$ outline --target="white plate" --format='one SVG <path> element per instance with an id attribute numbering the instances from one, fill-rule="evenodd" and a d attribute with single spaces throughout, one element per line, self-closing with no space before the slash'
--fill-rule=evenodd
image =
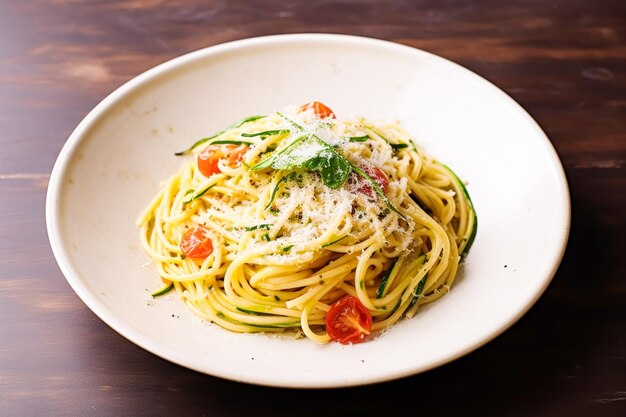
<path id="1" fill-rule="evenodd" d="M 165 359 L 207 374 L 258 384 L 289 387 L 336 387 L 378 382 L 421 372 L 458 358 L 494 338 L 521 317 L 541 295 L 558 267 L 568 236 L 570 217 L 568 188 L 560 161 L 545 134 L 523 109 L 496 87 L 464 68 L 426 52 L 383 41 L 348 36 L 315 34 L 276 36 L 237 41 L 194 52 L 158 66 L 128 82 L 102 101 L 77 127 L 62 150 L 52 172 L 46 204 L 48 235 L 59 266 L 76 293 L 102 320 L 131 341 Z M 339 117 L 398 118 L 428 152 L 453 168 L 466 181 L 479 217 L 478 236 L 453 291 L 409 320 L 404 320 L 373 341 L 353 346 L 319 345 L 305 339 L 295 340 L 258 335 L 238 335 L 195 319 L 179 300 L 169 297 L 148 305 L 148 291 L 160 286 L 159 278 L 140 247 L 135 219 L 166 178 L 185 162 L 172 153 L 246 115 L 269 113 L 288 104 L 298 104 L 317 99 L 329 105 Z"/>

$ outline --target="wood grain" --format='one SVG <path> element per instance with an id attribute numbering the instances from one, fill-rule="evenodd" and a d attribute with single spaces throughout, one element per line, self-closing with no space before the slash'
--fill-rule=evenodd
<path id="1" fill-rule="evenodd" d="M 294 415 L 347 414 L 376 415 L 443 415 L 626 416 L 625 315 L 626 295 L 626 224 L 626 3 L 620 0 L 438 1 L 180 1 L 142 0 L 85 2 L 70 0 L 34 1 L 0 0 L 0 343 L 0 416 L 47 415 Z M 391 40 L 430 51 L 457 62 L 489 79 L 523 105 L 543 127 L 560 155 L 569 180 L 573 207 L 572 231 L 566 255 L 552 284 L 532 310 L 506 333 L 474 353 L 428 373 L 385 384 L 340 390 L 299 391 L 254 387 L 205 376 L 163 361 L 125 340 L 94 316 L 72 291 L 57 268 L 47 242 L 44 218 L 44 201 L 49 172 L 64 141 L 84 115 L 109 92 L 142 71 L 185 52 L 231 40 L 262 35 L 298 32 L 348 33 Z"/>

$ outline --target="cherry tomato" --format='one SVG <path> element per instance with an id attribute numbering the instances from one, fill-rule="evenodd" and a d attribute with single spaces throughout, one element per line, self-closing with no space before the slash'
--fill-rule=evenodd
<path id="1" fill-rule="evenodd" d="M 234 168 L 240 165 L 244 155 L 248 150 L 248 146 L 244 145 L 235 145 L 230 144 L 226 145 L 210 145 L 203 149 L 198 155 L 197 160 L 198 168 L 204 176 L 209 177 L 220 172 L 221 172 L 218 165 L 219 160 L 223 159 L 227 159 L 227 165 Z"/>
<path id="2" fill-rule="evenodd" d="M 317 117 L 321 119 L 328 118 L 336 118 L 334 112 L 327 106 L 320 102 L 314 101 L 301 106 L 300 110 L 305 111 L 312 108 Z"/>
<path id="3" fill-rule="evenodd" d="M 186 231 L 183 236 L 180 245 L 182 251 L 185 256 L 194 259 L 203 259 L 209 256 L 213 251 L 213 247 L 212 242 L 209 236 L 209 230 L 201 225 L 199 225 L 194 228 Z"/>
<path id="4" fill-rule="evenodd" d="M 386 174 L 380 169 L 376 167 L 366 166 L 362 167 L 363 171 L 373 179 L 386 194 L 389 184 L 389 180 Z M 372 196 L 374 192 L 373 188 L 366 178 L 359 177 L 359 181 L 361 184 L 358 189 L 358 191 L 369 196 Z"/>
<path id="5" fill-rule="evenodd" d="M 232 168 L 240 166 L 243 158 L 249 149 L 247 145 L 240 145 L 235 147 L 235 145 L 225 145 L 233 148 L 229 148 L 227 159 L 227 165 Z"/>
<path id="6" fill-rule="evenodd" d="M 330 337 L 334 340 L 342 344 L 362 342 L 365 337 L 370 334 L 372 327 L 372 319 L 371 315 L 364 305 L 356 298 L 350 295 L 348 295 L 333 303 L 329 311 L 326 315 L 326 329 Z"/>

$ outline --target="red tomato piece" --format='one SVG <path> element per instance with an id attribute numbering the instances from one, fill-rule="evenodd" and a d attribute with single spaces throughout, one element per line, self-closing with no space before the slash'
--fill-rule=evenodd
<path id="1" fill-rule="evenodd" d="M 363 304 L 356 298 L 350 295 L 348 295 L 333 303 L 326 317 L 326 329 L 331 339 L 343 344 L 362 342 L 366 336 L 371 333 L 372 325 L 372 316 Z"/>
<path id="2" fill-rule="evenodd" d="M 327 106 L 320 102 L 314 101 L 301 106 L 300 110 L 305 111 L 312 108 L 317 117 L 321 119 L 328 118 L 336 118 L 334 112 Z"/>
<path id="3" fill-rule="evenodd" d="M 213 246 L 210 238 L 208 229 L 200 225 L 186 231 L 183 236 L 180 245 L 181 250 L 185 256 L 194 259 L 203 259 L 209 256 L 213 251 Z"/>
<path id="4" fill-rule="evenodd" d="M 209 177 L 220 172 L 218 162 L 223 159 L 227 159 L 227 165 L 234 168 L 240 165 L 244 155 L 248 150 L 248 146 L 244 145 L 235 145 L 230 144 L 226 145 L 211 145 L 204 148 L 198 155 L 197 160 L 198 168 L 204 176 Z"/>
<path id="5" fill-rule="evenodd" d="M 240 166 L 243 158 L 249 149 L 248 145 L 240 145 L 235 147 L 235 145 L 225 145 L 228 147 L 232 147 L 228 149 L 227 163 L 229 167 L 234 168 Z"/>
<path id="6" fill-rule="evenodd" d="M 204 176 L 209 177 L 220 172 L 221 172 L 218 166 L 218 163 L 221 158 L 221 147 L 213 145 L 205 148 L 198 154 L 197 161 L 198 168 Z"/>
<path id="7" fill-rule="evenodd" d="M 384 193 L 386 193 L 389 185 L 389 180 L 386 174 L 380 169 L 376 167 L 365 166 L 361 168 L 368 175 L 377 183 Z M 374 190 L 368 180 L 362 177 L 359 177 L 359 181 L 361 184 L 358 189 L 358 191 L 371 197 L 374 193 Z"/>

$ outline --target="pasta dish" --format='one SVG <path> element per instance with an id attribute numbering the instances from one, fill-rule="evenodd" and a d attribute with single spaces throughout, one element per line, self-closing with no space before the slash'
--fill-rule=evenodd
<path id="1" fill-rule="evenodd" d="M 450 291 L 463 256 L 469 251 L 477 231 L 477 217 L 465 186 L 448 167 L 424 153 L 398 123 L 373 122 L 362 118 L 341 121 L 325 104 L 313 102 L 300 107 L 290 107 L 270 115 L 248 117 L 176 154 L 187 161 L 162 187 L 138 219 L 143 248 L 154 262 L 165 286 L 151 294 L 156 297 L 173 290 L 195 315 L 234 332 L 293 332 L 323 344 L 332 340 L 345 344 L 365 341 L 404 317 L 413 317 L 422 305 L 432 302 Z"/>

